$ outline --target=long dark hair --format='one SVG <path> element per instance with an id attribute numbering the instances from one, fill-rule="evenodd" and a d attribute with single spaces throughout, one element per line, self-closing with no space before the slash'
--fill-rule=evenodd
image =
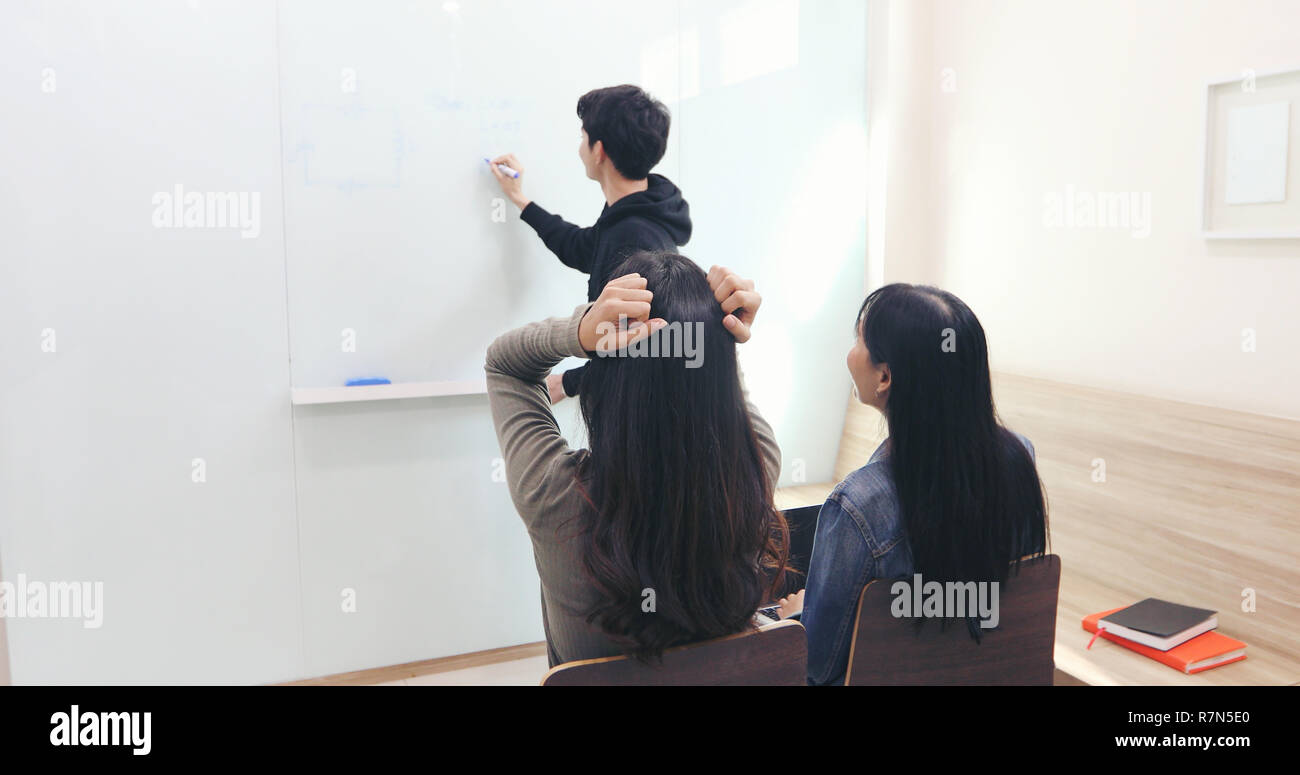
<path id="1" fill-rule="evenodd" d="M 576 474 L 588 505 L 579 516 L 584 569 L 596 591 L 596 603 L 586 613 L 589 620 L 643 661 L 660 655 L 665 648 L 742 631 L 751 625 L 756 610 L 781 583 L 787 557 L 788 529 L 773 503 L 773 482 L 769 481 L 740 385 L 734 337 L 721 325 L 723 314 L 702 270 L 691 260 L 671 252 L 637 252 L 610 276 L 640 273 L 653 293 L 651 316 L 664 319 L 670 326 L 655 333 L 661 345 L 658 357 L 596 357 L 590 361 L 582 381 L 580 400 L 591 450 Z M 696 357 L 669 347 L 672 324 L 693 325 Z M 648 608 L 646 590 L 653 590 L 654 610 Z"/>
<path id="2" fill-rule="evenodd" d="M 1045 495 L 1032 458 L 1019 439 L 999 423 L 993 401 L 985 334 L 975 314 L 957 296 L 937 288 L 896 283 L 872 291 L 858 312 L 857 327 L 874 365 L 888 364 L 891 381 L 884 414 L 888 422 L 891 467 L 914 566 L 927 582 L 1005 582 L 1021 558 L 1045 552 L 1048 532 Z M 977 616 L 966 617 L 972 638 L 981 639 Z"/>

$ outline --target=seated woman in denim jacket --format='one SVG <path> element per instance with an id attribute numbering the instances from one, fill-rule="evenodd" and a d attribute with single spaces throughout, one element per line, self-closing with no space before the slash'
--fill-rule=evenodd
<path id="1" fill-rule="evenodd" d="M 838 485 L 820 510 L 806 589 L 782 601 L 783 616 L 799 611 L 808 636 L 808 678 L 811 685 L 844 683 L 859 596 L 868 581 L 921 574 L 924 581 L 1005 582 L 1012 562 L 1045 552 L 1047 537 L 1046 505 L 1029 440 L 999 425 L 993 404 L 985 335 L 973 312 L 956 296 L 933 287 L 893 284 L 871 292 L 858 313 L 855 342 L 846 359 L 858 398 L 883 412 L 890 434 L 867 462 Z M 965 620 L 974 640 L 981 636 L 977 617 Z"/>

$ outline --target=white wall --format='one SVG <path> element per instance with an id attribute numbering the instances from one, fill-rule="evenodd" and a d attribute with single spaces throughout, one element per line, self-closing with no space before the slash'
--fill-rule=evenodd
<path id="1" fill-rule="evenodd" d="M 682 74 L 683 81 L 698 83 L 698 92 L 675 105 L 675 131 L 680 132 L 680 184 L 690 204 L 695 230 L 683 252 L 707 268 L 713 264 L 727 265 L 754 279 L 764 298 L 751 341 L 739 349 L 748 389 L 776 433 L 784 456 L 781 486 L 831 481 L 850 383 L 843 357 L 850 343 L 853 318 L 863 298 L 867 200 L 866 7 L 858 0 L 687 0 L 681 25 L 698 43 L 698 55 L 683 58 L 699 63 Z"/>
<path id="2" fill-rule="evenodd" d="M 906 66 L 891 70 L 890 183 L 884 257 L 886 279 L 937 283 L 970 303 L 987 330 L 995 369 L 1263 414 L 1300 418 L 1300 363 L 1295 337 L 1300 328 L 1300 240 L 1208 242 L 1199 236 L 1200 165 L 1206 82 L 1242 73 L 1300 67 L 1300 5 L 1282 0 L 1142 0 L 982 0 L 894 2 L 890 62 Z M 1150 193 L 1151 234 L 1135 239 L 1131 229 L 1048 228 L 1044 220 L 1045 196 L 1073 191 Z M 1242 352 L 1243 328 L 1256 330 L 1257 352 Z"/>
<path id="3" fill-rule="evenodd" d="M 103 627 L 88 630 L 76 619 L 14 618 L 7 625 L 14 684 L 263 682 L 302 674 L 302 654 L 283 257 L 275 96 L 274 6 L 250 0 L 216 10 L 179 3 L 47 4 L 5 9 L 0 27 L 4 117 L 0 127 L 0 360 L 0 564 L 8 581 L 103 583 Z M 260 192 L 263 216 L 259 237 L 244 240 L 231 231 L 154 229 L 154 195 L 180 182 L 189 190 Z M 205 464 L 206 482 L 193 481 L 195 458 Z"/>

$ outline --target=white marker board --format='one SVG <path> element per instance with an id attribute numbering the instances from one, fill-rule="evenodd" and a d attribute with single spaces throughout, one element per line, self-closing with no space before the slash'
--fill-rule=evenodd
<path id="1" fill-rule="evenodd" d="M 288 302 L 293 385 L 297 388 L 338 386 L 353 378 L 383 376 L 395 382 L 462 382 L 482 379 L 484 350 L 496 336 L 515 326 L 568 311 L 586 299 L 586 276 L 561 265 L 503 197 L 482 158 L 513 151 L 525 166 L 525 192 L 547 208 L 580 225 L 591 225 L 604 203 L 598 185 L 585 178 L 577 153 L 580 136 L 576 99 L 588 89 L 625 82 L 676 87 L 677 9 L 671 4 L 571 0 L 562 7 L 528 0 L 363 3 L 283 0 L 279 20 L 280 101 L 284 170 Z M 673 133 L 668 156 L 657 170 L 675 178 Z"/>

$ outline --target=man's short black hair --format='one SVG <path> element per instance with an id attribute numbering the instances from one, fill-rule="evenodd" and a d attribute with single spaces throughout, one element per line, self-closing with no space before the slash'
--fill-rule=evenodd
<path id="1" fill-rule="evenodd" d="M 621 85 L 592 90 L 580 97 L 577 104 L 577 113 L 587 134 L 589 147 L 600 141 L 617 171 L 630 180 L 643 180 L 665 154 L 671 118 L 667 107 L 640 88 L 632 85 Z"/>

